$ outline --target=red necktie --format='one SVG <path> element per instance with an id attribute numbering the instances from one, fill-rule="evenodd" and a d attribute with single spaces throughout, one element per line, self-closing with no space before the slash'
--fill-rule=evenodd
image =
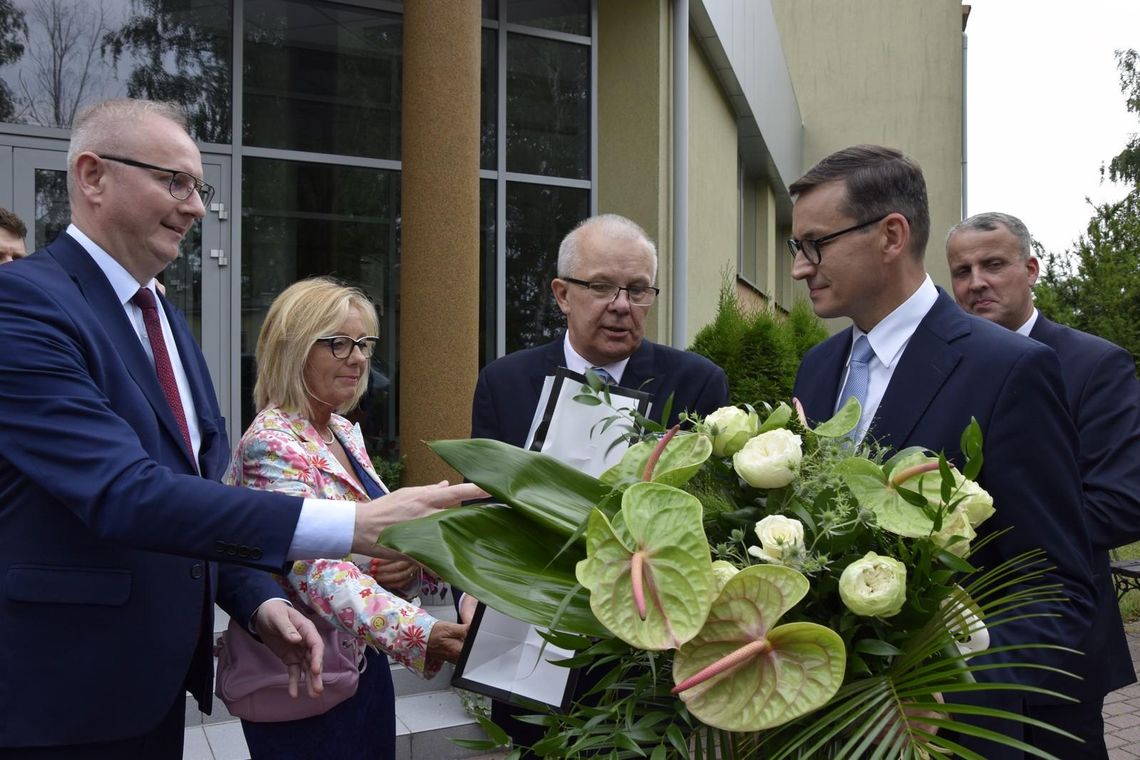
<path id="1" fill-rule="evenodd" d="M 148 288 L 140 288 L 131 301 L 143 311 L 145 327 L 152 350 L 157 377 L 187 446 L 188 451 L 193 452 L 193 448 L 181 398 L 163 334 L 154 294 Z"/>

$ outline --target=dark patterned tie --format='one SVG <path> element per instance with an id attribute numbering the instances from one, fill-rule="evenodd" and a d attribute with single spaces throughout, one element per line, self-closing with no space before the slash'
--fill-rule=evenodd
<path id="1" fill-rule="evenodd" d="M 175 376 L 163 335 L 155 297 L 149 289 L 141 288 L 132 298 L 132 302 L 142 310 L 147 334 L 154 358 L 155 369 L 157 377 L 189 451 L 194 452 L 184 409 L 178 389 Z"/>

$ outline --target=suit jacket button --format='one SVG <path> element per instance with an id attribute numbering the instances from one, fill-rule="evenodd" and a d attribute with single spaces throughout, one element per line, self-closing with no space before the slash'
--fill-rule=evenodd
<path id="1" fill-rule="evenodd" d="M 191 578 L 196 580 L 202 578 L 204 573 L 203 567 L 201 563 L 197 563 L 191 566 L 190 573 Z"/>
<path id="2" fill-rule="evenodd" d="M 262 558 L 263 554 L 262 550 L 256 548 L 252 548 L 249 555 L 252 560 L 258 560 Z"/>

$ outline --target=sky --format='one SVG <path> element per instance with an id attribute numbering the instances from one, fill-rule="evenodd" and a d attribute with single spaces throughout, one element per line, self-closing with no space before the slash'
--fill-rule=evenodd
<path id="1" fill-rule="evenodd" d="M 1001 210 L 1019 217 L 1048 252 L 1070 250 L 1094 213 L 1086 198 L 1098 203 L 1120 200 L 1126 188 L 1101 180 L 1100 169 L 1124 147 L 1130 135 L 1140 131 L 1140 115 L 1128 113 L 1119 85 L 1114 50 L 1140 47 L 1140 0 L 966 0 L 972 7 L 967 26 L 967 214 Z"/>

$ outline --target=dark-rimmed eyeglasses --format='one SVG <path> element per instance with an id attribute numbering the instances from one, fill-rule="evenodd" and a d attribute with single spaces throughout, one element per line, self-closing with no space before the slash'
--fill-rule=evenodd
<path id="1" fill-rule="evenodd" d="M 598 300 L 614 301 L 623 289 L 627 295 L 630 304 L 638 306 L 649 306 L 653 304 L 660 291 L 657 287 L 643 285 L 619 286 L 615 284 L 603 281 L 585 281 L 574 278 L 560 277 L 565 281 L 585 288 Z"/>
<path id="2" fill-rule="evenodd" d="M 786 242 L 793 260 L 801 251 L 810 264 L 817 265 L 821 262 L 822 254 L 821 247 L 843 235 L 869 226 L 877 223 L 888 217 L 889 213 L 875 219 L 862 222 L 836 232 L 830 233 L 815 239 L 801 239 L 789 238 Z"/>
<path id="3" fill-rule="evenodd" d="M 133 167 L 157 171 L 170 174 L 169 192 L 176 200 L 185 200 L 190 197 L 191 193 L 197 191 L 204 206 L 208 207 L 214 193 L 213 186 L 190 174 L 177 170 L 166 168 L 135 160 L 117 156 L 101 155 L 102 160 L 112 161 Z"/>
<path id="4" fill-rule="evenodd" d="M 350 356 L 353 348 L 359 349 L 364 358 L 369 359 L 372 355 L 379 338 L 375 336 L 366 336 L 359 339 L 354 339 L 345 335 L 319 337 L 314 342 L 321 343 L 327 346 L 335 358 L 346 359 Z"/>

